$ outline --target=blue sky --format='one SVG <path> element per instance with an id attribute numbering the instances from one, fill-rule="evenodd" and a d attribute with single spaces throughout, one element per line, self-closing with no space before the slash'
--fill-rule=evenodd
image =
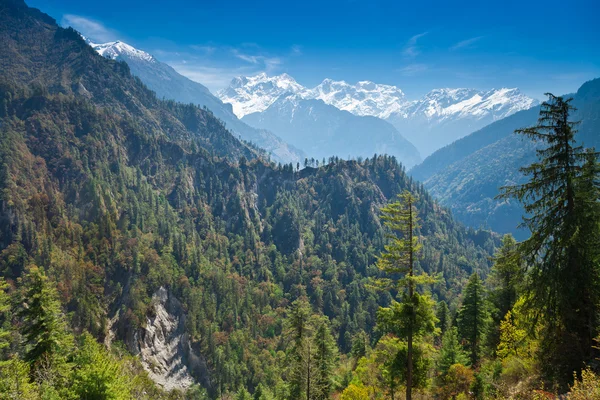
<path id="1" fill-rule="evenodd" d="M 584 81 L 600 76 L 600 0 L 544 1 L 384 1 L 333 0 L 275 1 L 172 0 L 168 2 L 134 1 L 29 0 L 28 4 L 48 13 L 63 25 L 69 25 L 98 41 L 122 40 L 136 47 L 149 52 L 187 76 L 204 84 L 214 91 L 227 85 L 232 77 L 266 72 L 270 74 L 288 73 L 305 86 L 314 86 L 326 78 L 354 82 L 367 80 L 399 86 L 410 98 L 416 98 L 437 87 L 469 87 L 481 89 L 504 87 L 518 87 L 528 95 L 539 98 L 547 91 L 562 94 L 575 91 Z"/>

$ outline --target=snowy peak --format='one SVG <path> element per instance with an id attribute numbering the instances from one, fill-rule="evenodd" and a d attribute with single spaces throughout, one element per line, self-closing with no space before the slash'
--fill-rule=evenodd
<path id="1" fill-rule="evenodd" d="M 406 103 L 403 92 L 397 87 L 390 85 L 379 84 L 369 81 L 361 81 L 354 85 L 349 84 L 344 81 L 334 81 L 330 79 L 325 79 L 322 83 L 307 93 L 305 97 L 319 99 L 339 109 L 348 111 L 356 115 L 363 116 L 374 116 L 382 118 L 387 118 L 390 114 L 399 110 L 402 104 Z"/>
<path id="2" fill-rule="evenodd" d="M 302 93 L 307 89 L 296 82 L 292 77 L 285 73 L 277 76 L 269 77 L 266 73 L 262 73 L 252 77 L 237 77 L 232 80 L 229 87 L 218 92 L 217 96 L 225 103 L 231 103 L 233 108 L 233 112 L 240 118 L 248 114 L 264 111 L 282 95 L 288 93 Z"/>
<path id="3" fill-rule="evenodd" d="M 519 111 L 530 108 L 538 103 L 536 100 L 524 95 L 516 88 L 493 89 L 486 91 L 480 91 L 473 89 L 460 88 L 456 89 L 445 88 L 432 90 L 421 99 L 413 102 L 406 109 L 401 117 L 408 118 L 421 116 L 435 120 L 471 118 L 469 119 L 480 119 L 489 117 L 493 120 L 498 120 Z"/>
<path id="4" fill-rule="evenodd" d="M 113 60 L 123 56 L 125 56 L 131 59 L 139 59 L 139 60 L 153 63 L 156 62 L 155 58 L 151 55 L 141 50 L 139 50 L 128 44 L 121 41 L 108 42 L 100 44 L 94 43 L 89 40 L 84 38 L 88 44 L 102 56 Z"/>
<path id="5" fill-rule="evenodd" d="M 369 81 L 360 81 L 354 84 L 326 79 L 311 90 L 297 83 L 293 78 L 286 74 L 270 77 L 264 73 L 251 77 L 240 77 L 233 79 L 229 87 L 219 92 L 218 96 L 224 102 L 232 104 L 234 113 L 240 118 L 251 113 L 264 111 L 282 95 L 291 93 L 303 99 L 318 99 L 341 110 L 348 111 L 359 116 L 373 116 L 385 119 L 424 119 L 432 122 L 453 119 L 468 119 L 473 120 L 488 119 L 492 121 L 503 118 L 518 111 L 530 108 L 539 102 L 524 95 L 517 89 L 502 88 L 484 91 L 464 88 L 445 88 L 433 90 L 418 100 L 408 100 L 401 89 L 392 85 L 379 84 Z"/>

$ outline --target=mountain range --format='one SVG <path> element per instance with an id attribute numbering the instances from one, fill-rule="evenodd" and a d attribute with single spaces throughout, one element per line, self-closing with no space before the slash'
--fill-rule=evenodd
<path id="1" fill-rule="evenodd" d="M 408 141 L 389 123 L 379 118 L 368 116 L 357 116 L 347 111 L 341 110 L 318 99 L 302 99 L 292 93 L 288 95 L 279 97 L 264 112 L 255 112 L 244 116 L 242 120 L 252 126 L 272 130 L 278 132 L 284 140 L 318 159 L 327 159 L 332 156 L 339 156 L 346 159 L 372 156 L 374 154 L 386 154 L 393 155 L 407 167 L 413 166 L 421 161 L 418 150 Z"/>
<path id="2" fill-rule="evenodd" d="M 524 239 L 530 234 L 517 228 L 523 214 L 522 206 L 513 201 L 495 199 L 500 187 L 524 182 L 525 178 L 518 169 L 536 160 L 536 143 L 512 133 L 517 129 L 535 125 L 539 115 L 540 107 L 536 106 L 528 110 L 522 111 L 487 126 L 437 151 L 425 159 L 423 163 L 411 169 L 410 173 L 416 179 L 423 182 L 432 194 L 444 205 L 450 208 L 457 218 L 470 226 L 487 228 L 502 233 L 513 233 L 518 239 Z M 583 84 L 576 93 L 563 95 L 566 98 L 573 97 L 572 105 L 576 108 L 572 116 L 572 121 L 581 121 L 577 127 L 578 131 L 575 137 L 579 145 L 600 149 L 600 79 L 596 79 Z"/>
<path id="3" fill-rule="evenodd" d="M 304 87 L 287 74 L 272 76 L 263 73 L 252 77 L 242 77 L 234 78 L 228 87 L 218 92 L 218 96 L 223 102 L 231 104 L 236 115 L 241 118 L 253 113 L 266 111 L 279 97 L 294 94 L 300 100 L 320 100 L 325 103 L 358 116 L 371 116 L 386 120 L 396 127 L 402 135 L 416 146 L 422 156 L 426 156 L 438 149 L 460 138 L 493 122 L 538 104 L 537 100 L 531 98 L 523 94 L 517 89 L 495 89 L 482 91 L 474 89 L 434 89 L 418 100 L 408 100 L 401 89 L 395 86 L 362 81 L 354 85 L 345 82 L 326 79 L 314 88 Z"/>
<path id="4" fill-rule="evenodd" d="M 184 103 L 191 103 L 207 108 L 231 130 L 245 140 L 253 143 L 270 153 L 273 160 L 284 163 L 290 162 L 295 163 L 305 158 L 305 154 L 300 150 L 289 145 L 275 134 L 267 130 L 254 128 L 239 120 L 229 104 L 225 104 L 215 96 L 203 85 L 180 74 L 167 64 L 160 61 L 150 54 L 121 41 L 116 41 L 98 44 L 86 39 L 88 43 L 101 55 L 114 60 L 126 62 L 132 73 L 138 77 L 161 98 L 169 99 Z"/>

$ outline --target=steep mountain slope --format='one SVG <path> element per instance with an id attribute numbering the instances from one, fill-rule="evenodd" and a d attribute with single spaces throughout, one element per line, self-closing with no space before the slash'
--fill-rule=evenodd
<path id="1" fill-rule="evenodd" d="M 420 161 L 420 157 L 416 148 L 409 142 L 390 124 L 380 119 L 373 117 L 360 117 L 326 104 L 322 100 L 310 99 L 305 99 L 293 94 L 281 96 L 264 111 L 246 115 L 243 120 L 254 126 L 279 132 L 286 141 L 304 150 L 313 157 L 320 159 L 336 155 L 344 158 L 349 157 L 367 157 L 375 153 L 393 155 L 407 167 L 414 165 Z"/>
<path id="2" fill-rule="evenodd" d="M 138 77 L 152 90 L 156 93 L 159 98 L 171 99 L 186 104 L 193 104 L 208 108 L 216 117 L 223 121 L 226 127 L 245 140 L 253 143 L 269 152 L 274 160 L 285 163 L 303 160 L 305 155 L 301 151 L 290 146 L 273 133 L 265 130 L 255 129 L 240 121 L 232 111 L 231 105 L 225 104 L 211 93 L 208 88 L 181 75 L 168 65 L 161 62 L 151 55 L 120 41 L 97 44 L 88 40 L 89 44 L 101 55 L 114 60 L 127 62 L 132 74 Z"/>
<path id="3" fill-rule="evenodd" d="M 539 107 L 535 106 L 529 110 L 524 110 L 499 121 L 493 123 L 438 150 L 429 156 L 420 164 L 411 169 L 410 173 L 416 179 L 423 182 L 430 178 L 433 175 L 444 170 L 448 166 L 487 146 L 511 134 L 515 129 L 532 125 L 536 121 L 539 114 Z"/>
<path id="4" fill-rule="evenodd" d="M 433 195 L 441 200 L 442 204 L 449 206 L 458 219 L 471 226 L 490 228 L 499 232 L 512 232 L 520 238 L 526 237 L 529 233 L 516 229 L 523 211 L 516 203 L 494 200 L 499 187 L 509 184 L 522 182 L 524 178 L 519 171 L 520 167 L 530 164 L 535 158 L 535 144 L 518 136 L 513 134 L 514 130 L 535 124 L 539 113 L 539 107 L 519 113 L 491 125 L 460 140 L 430 156 L 423 164 L 414 168 L 410 173 L 417 179 L 422 179 Z M 585 83 L 573 96 L 573 104 L 577 109 L 572 116 L 572 121 L 580 121 L 576 138 L 579 144 L 600 149 L 600 78 Z"/>
<path id="5" fill-rule="evenodd" d="M 500 120 L 519 111 L 528 109 L 539 102 L 520 93 L 518 89 L 504 89 L 481 91 L 470 89 L 437 89 L 430 92 L 422 98 L 408 104 L 403 110 L 390 114 L 387 120 L 399 129 L 420 150 L 423 156 L 427 156 L 436 150 L 461 138 L 495 121 Z"/>
<path id="6" fill-rule="evenodd" d="M 483 91 L 471 89 L 437 89 L 430 92 L 420 99 L 408 100 L 403 92 L 395 86 L 378 84 L 368 81 L 362 81 L 352 85 L 345 82 L 326 79 L 315 88 L 309 89 L 297 83 L 293 78 L 286 74 L 270 77 L 264 73 L 250 78 L 242 77 L 234 79 L 228 88 L 220 91 L 218 95 L 224 102 L 232 104 L 234 112 L 241 117 L 254 112 L 263 112 L 280 96 L 290 93 L 295 94 L 304 99 L 318 99 L 341 110 L 347 111 L 360 116 L 372 116 L 384 119 L 391 123 L 410 141 L 418 148 L 422 155 L 429 155 L 435 150 L 493 122 L 536 105 L 537 101 L 524 95 L 517 89 L 503 89 Z"/>

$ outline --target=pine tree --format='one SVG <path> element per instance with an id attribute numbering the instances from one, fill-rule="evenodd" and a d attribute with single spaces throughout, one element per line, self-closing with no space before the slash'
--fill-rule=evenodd
<path id="1" fill-rule="evenodd" d="M 36 372 L 43 368 L 52 370 L 59 381 L 63 377 L 66 360 L 71 351 L 73 342 L 72 337 L 69 333 L 65 319 L 61 309 L 56 290 L 42 270 L 36 266 L 31 266 L 24 277 L 20 280 L 20 308 L 18 314 L 22 322 L 21 331 L 25 347 L 24 360 L 32 366 L 32 372 Z"/>
<path id="2" fill-rule="evenodd" d="M 377 287 L 390 289 L 398 291 L 401 297 L 401 302 L 393 302 L 390 307 L 380 309 L 378 313 L 378 326 L 385 332 L 393 333 L 407 341 L 406 374 L 406 399 L 411 400 L 413 384 L 413 348 L 414 340 L 426 333 L 434 332 L 436 319 L 434 313 L 434 303 L 429 295 L 419 293 L 416 287 L 434 283 L 434 279 L 425 273 L 417 274 L 415 270 L 415 262 L 421 248 L 418 235 L 419 223 L 416 207 L 416 198 L 409 191 L 405 191 L 399 196 L 399 201 L 387 205 L 381 210 L 382 214 L 381 218 L 390 232 L 387 236 L 390 242 L 377 260 L 377 266 L 387 277 L 378 279 L 375 283 Z"/>
<path id="3" fill-rule="evenodd" d="M 436 317 L 438 320 L 437 326 L 440 330 L 440 335 L 444 335 L 451 325 L 451 318 L 450 311 L 446 302 L 445 301 L 441 301 L 437 303 L 436 310 Z"/>
<path id="4" fill-rule="evenodd" d="M 252 400 L 253 398 L 247 390 L 243 387 L 239 389 L 235 397 L 235 400 Z"/>
<path id="5" fill-rule="evenodd" d="M 447 330 L 442 339 L 442 345 L 440 349 L 438 361 L 438 367 L 437 369 L 442 379 L 452 365 L 457 364 L 468 365 L 469 359 L 459 342 L 458 337 L 458 331 L 456 327 L 452 327 Z"/>
<path id="6" fill-rule="evenodd" d="M 3 350 L 9 346 L 9 341 L 10 333 L 7 326 L 7 319 L 8 313 L 10 309 L 10 298 L 6 290 L 8 289 L 8 285 L 3 278 L 0 277 L 0 365 L 2 365 L 3 359 Z"/>
<path id="7" fill-rule="evenodd" d="M 527 291 L 527 306 L 543 324 L 540 359 L 545 377 L 565 387 L 572 378 L 573 371 L 580 371 L 586 361 L 592 358 L 593 339 L 597 334 L 600 290 L 597 262 L 597 247 L 599 231 L 597 227 L 597 186 L 595 181 L 597 176 L 596 153 L 585 150 L 575 142 L 576 124 L 570 120 L 570 113 L 574 110 L 570 100 L 548 94 L 549 99 L 542 104 L 537 126 L 515 131 L 542 144 L 537 152 L 538 160 L 520 171 L 531 178 L 524 184 L 502 188 L 501 198 L 515 198 L 523 204 L 527 216 L 523 218 L 523 223 L 532 233 L 530 238 L 520 244 L 519 249 L 530 267 Z"/>
<path id="8" fill-rule="evenodd" d="M 316 373 L 314 355 L 314 345 L 312 339 L 311 310 L 308 302 L 304 299 L 298 299 L 292 303 L 287 321 L 288 329 L 288 335 L 292 342 L 290 353 L 291 363 L 290 362 L 289 384 L 291 397 L 295 399 L 310 399 L 315 387 Z"/>
<path id="9" fill-rule="evenodd" d="M 314 335 L 315 351 L 314 357 L 316 370 L 317 379 L 315 383 L 315 394 L 314 398 L 318 400 L 324 400 L 329 398 L 333 385 L 333 374 L 337 353 L 337 349 L 335 341 L 331 334 L 327 317 L 321 317 Z"/>
<path id="10" fill-rule="evenodd" d="M 83 399 L 102 399 L 125 400 L 131 398 L 128 387 L 128 383 L 120 364 L 112 358 L 105 348 L 100 345 L 90 334 L 86 333 L 79 338 L 79 345 L 74 357 L 74 361 L 77 366 L 75 370 L 73 389 L 78 396 Z"/>
<path id="11" fill-rule="evenodd" d="M 518 250 L 517 243 L 515 239 L 509 233 L 502 238 L 502 245 L 494 257 L 494 263 L 487 281 L 490 288 L 489 295 L 490 302 L 493 307 L 491 314 L 494 323 L 494 327 L 490 331 L 487 339 L 487 343 L 490 349 L 496 349 L 499 343 L 500 325 L 506 315 L 514 306 L 522 289 L 525 276 L 525 266 Z"/>
<path id="12" fill-rule="evenodd" d="M 484 288 L 482 282 L 477 273 L 473 273 L 470 278 L 463 292 L 463 302 L 458 314 L 457 322 L 458 330 L 461 338 L 465 340 L 469 353 L 470 361 L 473 366 L 477 365 L 481 356 L 481 347 L 489 322 L 489 315 L 486 304 Z"/>

